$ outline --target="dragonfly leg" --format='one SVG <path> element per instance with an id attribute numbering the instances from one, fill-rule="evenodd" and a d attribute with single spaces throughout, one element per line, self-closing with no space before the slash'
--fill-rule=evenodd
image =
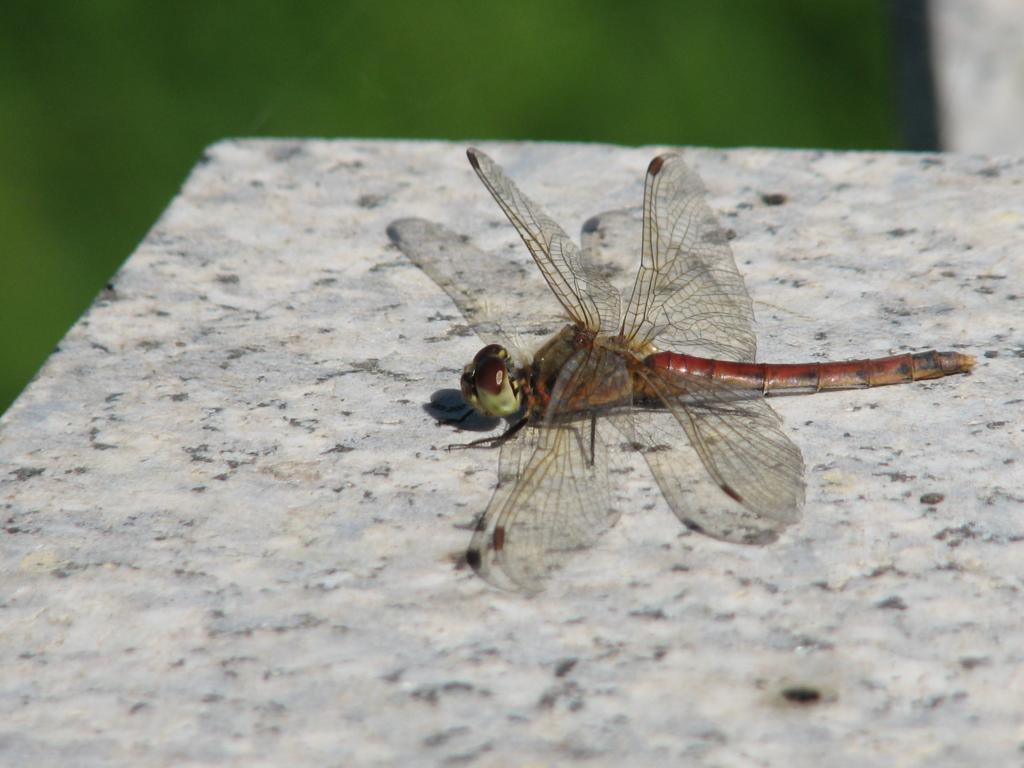
<path id="1" fill-rule="evenodd" d="M 471 407 L 466 406 L 464 411 L 459 417 L 443 418 L 437 421 L 438 426 L 444 426 L 454 424 L 460 424 L 476 412 Z"/>
<path id="2" fill-rule="evenodd" d="M 506 431 L 495 437 L 488 437 L 461 444 L 448 444 L 447 450 L 475 448 L 494 448 L 500 446 L 512 437 L 526 425 L 528 419 L 525 417 L 509 427 Z"/>
<path id="3" fill-rule="evenodd" d="M 590 420 L 590 455 L 589 466 L 594 466 L 595 458 L 596 423 L 596 414 L 592 412 Z"/>

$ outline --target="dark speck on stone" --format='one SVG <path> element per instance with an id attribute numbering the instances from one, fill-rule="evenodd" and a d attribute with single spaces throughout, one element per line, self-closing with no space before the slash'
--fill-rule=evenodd
<path id="1" fill-rule="evenodd" d="M 20 481 L 24 481 L 36 476 L 43 474 L 45 470 L 44 468 L 21 467 L 8 473 Z"/>
<path id="2" fill-rule="evenodd" d="M 761 201 L 768 206 L 777 206 L 785 204 L 788 199 L 786 195 L 781 193 L 766 193 L 761 195 Z"/>
<path id="3" fill-rule="evenodd" d="M 808 686 L 799 685 L 786 688 L 780 693 L 786 701 L 802 705 L 809 705 L 814 704 L 820 701 L 822 697 L 821 692 L 815 688 Z"/>
<path id="4" fill-rule="evenodd" d="M 271 159 L 278 162 L 285 162 L 296 156 L 303 154 L 304 150 L 301 144 L 295 143 L 273 146 L 268 153 Z"/>
<path id="5" fill-rule="evenodd" d="M 962 657 L 959 661 L 961 667 L 966 670 L 971 670 L 979 667 L 988 665 L 991 661 L 985 657 Z"/>
<path id="6" fill-rule="evenodd" d="M 891 610 L 907 610 L 907 605 L 899 596 L 892 596 L 880 602 L 876 606 L 877 608 Z"/>
<path id="7" fill-rule="evenodd" d="M 340 444 L 336 444 L 331 448 L 324 452 L 324 454 L 335 453 L 346 453 L 355 450 L 353 447 L 347 446 Z"/>
<path id="8" fill-rule="evenodd" d="M 571 671 L 576 665 L 578 661 L 576 658 L 568 658 L 560 661 L 555 668 L 555 676 L 560 678 L 563 677 Z"/>
<path id="9" fill-rule="evenodd" d="M 383 204 L 386 198 L 382 195 L 370 194 L 363 194 L 357 200 L 357 205 L 362 208 L 367 209 L 377 208 Z"/>

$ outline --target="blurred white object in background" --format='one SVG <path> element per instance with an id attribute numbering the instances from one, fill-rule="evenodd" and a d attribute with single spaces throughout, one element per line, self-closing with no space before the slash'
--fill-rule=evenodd
<path id="1" fill-rule="evenodd" d="M 1024 154 L 1024 5 L 1022 0 L 930 0 L 932 48 L 940 143 L 944 151 L 992 154 Z"/>

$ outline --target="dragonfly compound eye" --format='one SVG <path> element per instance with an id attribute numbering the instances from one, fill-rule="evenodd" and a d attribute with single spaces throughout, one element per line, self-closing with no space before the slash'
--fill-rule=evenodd
<path id="1" fill-rule="evenodd" d="M 502 346 L 498 344 L 489 344 L 480 349 L 474 357 L 473 365 L 478 367 L 483 359 L 494 357 L 507 361 L 509 357 L 508 351 Z"/>
<path id="2" fill-rule="evenodd" d="M 520 408 L 521 401 L 517 383 L 509 372 L 507 363 L 508 355 L 507 351 L 497 345 L 490 345 L 479 352 L 473 362 L 464 372 L 462 382 L 463 394 L 468 403 L 480 412 L 490 416 L 505 417 L 516 413 Z"/>

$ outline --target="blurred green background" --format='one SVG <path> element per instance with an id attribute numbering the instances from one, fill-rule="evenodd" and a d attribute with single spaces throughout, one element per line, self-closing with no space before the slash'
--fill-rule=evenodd
<path id="1" fill-rule="evenodd" d="M 0 3 L 0 412 L 4 411 L 166 206 L 207 144 L 224 137 L 271 136 L 551 139 L 601 142 L 844 148 L 899 148 L 890 14 L 884 0 L 732 0 L 620 2 L 593 0 L 498 2 L 356 0 L 349 2 L 208 2 L 148 3 L 116 0 L 23 2 Z"/>

